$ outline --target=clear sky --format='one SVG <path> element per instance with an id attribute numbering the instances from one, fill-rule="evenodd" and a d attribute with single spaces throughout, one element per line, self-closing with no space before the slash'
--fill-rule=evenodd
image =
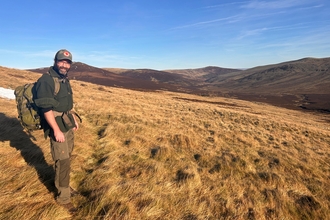
<path id="1" fill-rule="evenodd" d="M 212 0 L 110 0 L 76 1 L 12 0 L 2 2 L 0 16 L 0 66 L 23 69 L 52 66 L 54 54 L 60 49 L 65 48 L 72 52 L 74 61 L 82 62 L 97 67 L 136 68 L 148 68 L 157 70 L 195 68 L 214 66 L 233 68 L 249 68 L 257 66 L 277 63 L 309 57 L 321 58 L 330 57 L 330 0 L 250 0 L 244 1 Z"/>

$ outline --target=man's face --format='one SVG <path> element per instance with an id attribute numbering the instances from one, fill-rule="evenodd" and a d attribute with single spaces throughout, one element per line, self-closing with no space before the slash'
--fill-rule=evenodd
<path id="1" fill-rule="evenodd" d="M 57 61 L 56 62 L 56 66 L 59 72 L 60 73 L 64 75 L 66 75 L 69 70 L 71 66 L 71 62 L 68 60 L 59 60 Z"/>

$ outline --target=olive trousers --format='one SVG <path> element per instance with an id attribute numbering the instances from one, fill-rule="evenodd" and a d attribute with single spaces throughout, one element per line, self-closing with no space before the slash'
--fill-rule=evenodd
<path id="1" fill-rule="evenodd" d="M 55 138 L 53 134 L 50 135 L 50 144 L 51 152 L 54 163 L 55 177 L 54 182 L 57 189 L 57 194 L 56 201 L 61 204 L 66 204 L 71 202 L 70 189 L 70 170 L 71 172 L 70 160 L 74 145 L 74 133 L 72 129 L 64 133 L 65 137 L 65 142 L 59 143 L 61 142 L 56 142 Z"/>

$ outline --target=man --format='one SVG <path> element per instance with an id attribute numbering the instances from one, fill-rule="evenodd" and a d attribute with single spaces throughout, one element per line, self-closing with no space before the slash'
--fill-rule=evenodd
<path id="1" fill-rule="evenodd" d="M 57 189 L 57 195 L 56 199 L 57 203 L 63 206 L 71 213 L 78 211 L 71 202 L 70 187 L 70 159 L 74 144 L 74 131 L 78 129 L 78 124 L 75 117 L 72 113 L 73 103 L 73 96 L 72 91 L 68 77 L 68 72 L 70 69 L 72 62 L 72 55 L 68 50 L 62 49 L 57 52 L 54 59 L 54 65 L 49 68 L 48 74 L 44 74 L 40 77 L 35 85 L 36 94 L 35 97 L 35 102 L 43 114 L 44 118 L 43 128 L 45 133 L 45 137 L 50 136 L 50 142 L 51 152 L 55 165 L 55 186 Z"/>

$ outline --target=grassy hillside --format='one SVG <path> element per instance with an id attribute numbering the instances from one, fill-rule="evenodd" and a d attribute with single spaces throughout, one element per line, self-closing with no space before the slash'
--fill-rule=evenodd
<path id="1" fill-rule="evenodd" d="M 62 208 L 55 204 L 52 181 L 53 173 L 51 156 L 49 150 L 49 140 L 44 140 L 42 132 L 33 132 L 34 140 L 24 132 L 16 118 L 15 100 L 0 99 L 0 219 L 188 219 L 330 219 L 330 150 L 330 125 L 326 116 L 320 116 L 288 110 L 267 105 L 223 98 L 202 97 L 168 92 L 148 93 L 96 85 L 78 81 L 73 81 L 76 111 L 83 117 L 83 122 L 76 134 L 76 143 L 72 165 L 71 185 L 82 194 L 73 198 L 73 203 L 80 208 L 76 216 L 71 216 Z M 39 74 L 0 67 L 0 87 L 13 88 L 23 83 L 36 80 Z"/>
<path id="2" fill-rule="evenodd" d="M 211 81 L 212 83 L 220 88 L 225 88 L 233 92 L 247 93 L 266 94 L 276 93 L 283 94 L 287 93 L 298 94 L 329 94 L 330 78 L 330 58 L 322 58 L 320 59 L 312 58 L 303 59 L 275 64 L 256 67 L 242 71 L 238 73 L 232 73 L 231 76 L 224 79 L 222 75 L 215 76 Z"/>

